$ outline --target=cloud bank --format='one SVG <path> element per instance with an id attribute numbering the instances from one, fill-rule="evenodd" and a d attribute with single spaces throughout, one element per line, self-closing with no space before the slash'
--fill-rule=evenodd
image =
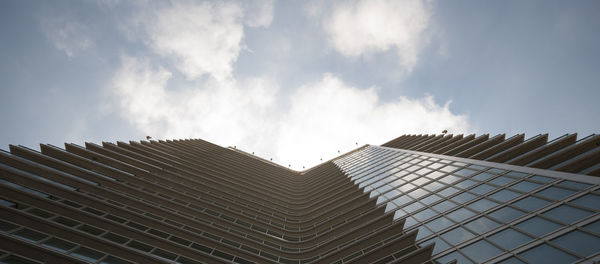
<path id="1" fill-rule="evenodd" d="M 173 60 L 178 69 L 190 79 L 195 79 L 207 74 L 220 80 L 230 77 L 232 70 L 232 65 L 236 60 L 241 48 L 240 44 L 243 37 L 243 27 L 241 20 L 243 15 L 241 7 L 237 4 L 224 2 L 213 3 L 205 2 L 197 4 L 190 2 L 174 2 L 170 7 L 161 9 L 142 18 L 141 25 L 147 34 L 146 42 L 156 53 Z"/>
<path id="2" fill-rule="evenodd" d="M 346 56 L 355 57 L 394 49 L 398 57 L 400 66 L 409 73 L 417 63 L 419 51 L 423 41 L 423 33 L 428 26 L 430 11 L 427 2 L 420 0 L 360 0 L 358 1 L 344 1 L 333 4 L 332 8 L 320 14 L 323 20 L 323 26 L 331 44 L 337 51 Z"/>
<path id="3" fill-rule="evenodd" d="M 378 87 L 355 87 L 344 82 L 343 77 L 326 72 L 318 79 L 309 81 L 298 87 L 286 87 L 269 76 L 238 77 L 233 72 L 236 60 L 244 47 L 244 27 L 269 27 L 273 18 L 273 2 L 265 1 L 263 7 L 249 7 L 236 2 L 202 3 L 176 3 L 155 11 L 155 18 L 136 22 L 144 30 L 139 35 L 152 52 L 171 61 L 173 65 L 158 63 L 150 58 L 123 56 L 121 65 L 117 70 L 109 87 L 117 99 L 121 115 L 139 130 L 155 138 L 201 138 L 225 146 L 235 146 L 286 166 L 290 163 L 294 169 L 307 168 L 332 157 L 366 143 L 379 144 L 406 133 L 438 133 L 445 129 L 455 132 L 470 130 L 467 117 L 454 114 L 449 110 L 449 103 L 438 105 L 431 96 L 414 99 L 403 97 L 383 101 L 378 94 Z M 349 48 L 351 54 L 357 50 L 381 49 L 386 47 L 408 45 L 397 38 Z M 353 6 L 350 13 L 363 14 L 359 6 Z M 185 76 L 186 81 L 173 82 L 178 74 Z"/>

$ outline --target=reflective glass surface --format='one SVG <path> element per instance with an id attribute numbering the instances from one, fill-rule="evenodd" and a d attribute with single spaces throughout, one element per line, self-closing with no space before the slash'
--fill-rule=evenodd
<path id="1" fill-rule="evenodd" d="M 567 224 L 570 224 L 585 218 L 592 214 L 591 212 L 566 205 L 562 205 L 549 211 L 543 214 L 544 215 L 553 219 L 555 219 Z"/>
<path id="2" fill-rule="evenodd" d="M 555 264 L 570 263 L 578 259 L 574 256 L 565 252 L 557 249 L 546 244 L 542 244 L 542 245 L 535 247 L 524 252 L 520 254 L 520 257 L 531 263 L 544 263 Z"/>
<path id="3" fill-rule="evenodd" d="M 573 204 L 589 208 L 590 209 L 600 210 L 600 197 L 599 195 L 591 194 L 587 194 L 571 202 Z"/>
<path id="4" fill-rule="evenodd" d="M 448 214 L 447 216 L 451 219 L 457 222 L 461 222 L 466 219 L 476 214 L 473 211 L 466 208 L 461 208 L 459 209 L 454 211 Z"/>
<path id="5" fill-rule="evenodd" d="M 531 241 L 533 238 L 520 232 L 510 228 L 504 230 L 489 237 L 489 240 L 502 248 L 507 250 L 511 250 L 521 245 Z"/>
<path id="6" fill-rule="evenodd" d="M 499 226 L 500 226 L 500 224 L 484 216 L 482 216 L 464 225 L 468 228 L 476 233 L 481 234 L 483 234 Z"/>
<path id="7" fill-rule="evenodd" d="M 387 213 L 394 211 L 394 220 L 399 221 L 403 220 L 406 233 L 418 229 L 416 245 L 425 246 L 434 243 L 433 259 L 440 264 L 456 259 L 459 263 L 475 263 L 487 261 L 506 252 L 511 253 L 500 259 L 493 259 L 502 263 L 561 263 L 586 257 L 600 252 L 594 245 L 600 240 L 600 220 L 596 220 L 600 210 L 599 179 L 584 182 L 574 178 L 560 178 L 550 171 L 538 170 L 533 173 L 518 169 L 492 166 L 478 161 L 374 146 L 368 146 L 334 161 L 336 165 L 346 173 L 351 180 L 377 201 L 378 206 L 385 206 Z"/>
<path id="8" fill-rule="evenodd" d="M 442 238 L 450 244 L 452 245 L 456 245 L 463 242 L 475 237 L 475 235 L 467 230 L 459 226 L 441 235 Z"/>
<path id="9" fill-rule="evenodd" d="M 538 237 L 542 237 L 547 234 L 557 230 L 563 226 L 561 225 L 538 216 L 536 216 L 521 223 L 515 226 L 524 231 L 534 235 Z"/>
<path id="10" fill-rule="evenodd" d="M 600 238 L 578 230 L 576 230 L 557 238 L 551 241 L 563 248 L 567 249 L 583 257 L 588 256 L 600 251 Z"/>
<path id="11" fill-rule="evenodd" d="M 524 212 L 508 206 L 499 209 L 489 214 L 491 216 L 495 219 L 500 221 L 501 222 L 506 223 L 510 222 L 519 217 L 525 214 Z"/>
<path id="12" fill-rule="evenodd" d="M 474 243 L 461 249 L 461 251 L 474 260 L 479 263 L 486 261 L 499 254 L 503 251 L 484 240 L 479 241 Z"/>
<path id="13" fill-rule="evenodd" d="M 501 202 L 505 202 L 517 197 L 521 195 L 520 194 L 516 192 L 505 189 L 490 195 L 489 197 L 499 201 Z"/>
<path id="14" fill-rule="evenodd" d="M 531 196 L 520 200 L 513 203 L 514 206 L 527 211 L 535 211 L 540 208 L 550 203 L 549 201 L 539 198 Z"/>

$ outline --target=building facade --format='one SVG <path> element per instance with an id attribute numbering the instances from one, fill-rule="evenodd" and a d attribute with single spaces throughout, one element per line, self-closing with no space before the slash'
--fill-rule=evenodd
<path id="1" fill-rule="evenodd" d="M 405 135 L 380 146 L 367 145 L 305 171 L 296 172 L 233 148 L 225 148 L 200 140 L 148 141 L 76 145 L 66 143 L 64 148 L 41 144 L 40 151 L 11 145 L 8 151 L 0 151 L 0 239 L 0 263 L 339 263 L 526 263 L 592 263 L 600 260 L 600 199 L 598 171 L 598 136 L 593 136 L 577 141 L 570 134 L 547 143 L 547 134 L 527 140 L 519 138 L 436 135 Z"/>

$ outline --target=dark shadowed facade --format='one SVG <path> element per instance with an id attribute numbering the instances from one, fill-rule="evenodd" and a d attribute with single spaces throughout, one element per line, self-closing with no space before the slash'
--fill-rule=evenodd
<path id="1" fill-rule="evenodd" d="M 567 135 L 547 143 L 547 134 L 527 140 L 521 135 L 506 139 L 502 136 L 405 135 L 380 146 L 367 145 L 303 172 L 296 172 L 232 148 L 224 148 L 202 140 L 185 140 L 75 145 L 66 144 L 64 149 L 42 144 L 40 152 L 11 144 L 8 152 L 0 151 L 0 200 L 2 213 L 0 219 L 0 263 L 295 263 L 446 263 L 456 260 L 460 263 L 551 263 L 592 262 L 600 260 L 600 215 L 599 172 L 600 137 L 594 135 L 577 141 L 575 135 Z"/>

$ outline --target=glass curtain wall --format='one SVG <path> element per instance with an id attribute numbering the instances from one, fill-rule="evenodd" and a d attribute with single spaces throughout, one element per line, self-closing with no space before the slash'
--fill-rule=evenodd
<path id="1" fill-rule="evenodd" d="M 369 146 L 334 161 L 354 182 L 372 197 L 376 197 L 378 206 L 385 206 L 388 213 L 393 213 L 396 221 L 404 219 L 406 232 L 418 229 L 417 245 L 424 246 L 435 242 L 433 260 L 437 263 L 446 263 L 456 259 L 460 263 L 565 263 L 600 260 L 600 178 L 501 164 L 377 146 Z"/>

